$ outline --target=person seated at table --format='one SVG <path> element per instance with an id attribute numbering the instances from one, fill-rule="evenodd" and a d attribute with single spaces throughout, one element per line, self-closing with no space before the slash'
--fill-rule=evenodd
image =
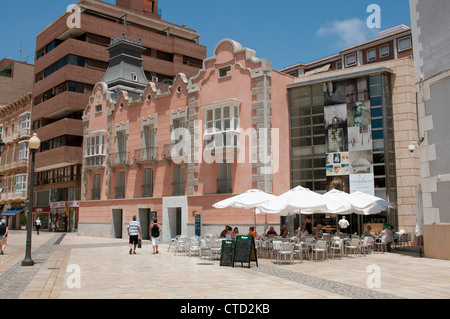
<path id="1" fill-rule="evenodd" d="M 309 235 L 308 231 L 307 231 L 305 226 L 301 226 L 301 229 L 300 227 L 298 228 L 297 237 L 300 239 L 305 237 Z"/>
<path id="2" fill-rule="evenodd" d="M 363 232 L 363 237 L 370 237 L 372 236 L 371 232 L 371 228 L 372 229 L 370 225 L 368 225 L 366 229 Z"/>
<path id="3" fill-rule="evenodd" d="M 219 237 L 221 238 L 225 238 L 227 233 L 228 233 L 228 228 L 231 226 L 227 225 L 226 224 L 225 228 L 221 233 Z"/>
<path id="4" fill-rule="evenodd" d="M 281 229 L 280 230 L 280 236 L 284 238 L 287 237 L 287 229 L 285 225 L 282 225 Z"/>
<path id="5" fill-rule="evenodd" d="M 382 232 L 380 233 L 380 237 L 386 237 L 385 241 L 387 250 L 389 253 L 391 250 L 391 244 L 393 243 L 394 239 L 394 232 L 393 227 L 391 224 L 388 228 L 384 228 Z"/>
<path id="6" fill-rule="evenodd" d="M 318 224 L 316 229 L 314 231 L 314 237 L 316 240 L 322 238 L 323 236 L 322 225 L 320 224 Z"/>
<path id="7" fill-rule="evenodd" d="M 255 228 L 256 227 L 253 226 L 249 227 L 249 231 L 248 236 L 252 236 L 256 239 L 257 238 L 255 230 Z"/>
<path id="8" fill-rule="evenodd" d="M 237 228 L 236 226 L 233 230 L 233 239 L 235 239 L 239 234 L 238 226 Z"/>
<path id="9" fill-rule="evenodd" d="M 273 226 L 271 226 L 269 230 L 267 232 L 267 236 L 272 235 L 277 236 L 277 232 L 275 231 Z"/>
<path id="10" fill-rule="evenodd" d="M 233 230 L 231 226 L 228 226 L 226 236 L 225 235 L 226 240 L 232 240 L 233 238 Z"/>

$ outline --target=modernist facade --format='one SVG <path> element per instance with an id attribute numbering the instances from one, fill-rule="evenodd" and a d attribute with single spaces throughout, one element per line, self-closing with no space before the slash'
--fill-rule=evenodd
<path id="1" fill-rule="evenodd" d="M 367 224 L 371 224 L 373 231 L 380 231 L 384 222 L 392 223 L 396 230 L 404 229 L 408 233 L 413 234 L 416 222 L 416 189 L 420 179 L 419 151 L 410 154 L 408 147 L 412 140 L 416 139 L 418 131 L 416 120 L 417 116 L 415 101 L 414 74 L 411 29 L 404 26 L 400 26 L 381 33 L 377 39 L 348 48 L 333 56 L 306 64 L 300 64 L 281 70 L 297 77 L 294 84 L 288 85 L 290 114 L 290 159 L 291 187 L 301 185 L 317 192 L 325 192 L 332 188 L 337 188 L 348 192 L 361 191 L 384 198 L 396 206 L 388 212 L 363 218 L 353 215 L 350 221 L 353 232 L 361 232 Z M 315 222 L 327 225 L 336 225 L 336 216 L 324 215 L 314 215 Z M 292 229 L 304 221 L 291 220 Z"/>
<path id="2" fill-rule="evenodd" d="M 109 49 L 112 63 L 106 73 L 103 81 L 96 84 L 83 117 L 84 129 L 85 160 L 83 164 L 82 199 L 80 206 L 79 234 L 122 238 L 126 236 L 126 225 L 136 214 L 144 232 L 143 237 L 148 238 L 149 219 L 157 217 L 162 226 L 162 239 L 167 240 L 179 234 L 193 235 L 195 231 L 195 216 L 201 215 L 201 234 L 219 234 L 227 223 L 236 226 L 245 234 L 254 221 L 253 210 L 229 209 L 214 209 L 211 204 L 254 187 L 277 195 L 289 189 L 288 165 L 289 140 L 287 86 L 294 81 L 292 77 L 273 70 L 269 61 L 257 58 L 254 52 L 231 40 L 225 39 L 216 46 L 213 57 L 206 59 L 201 70 L 191 78 L 180 73 L 167 90 L 158 89 L 154 82 L 146 83 L 139 68 L 129 67 L 139 60 L 142 44 L 124 36 L 112 42 Z M 279 225 L 279 216 L 257 216 L 257 229 L 260 233 L 268 224 Z M 133 60 L 120 54 L 125 47 L 129 53 L 134 49 Z M 117 67 L 119 59 L 124 69 Z"/>
<path id="3" fill-rule="evenodd" d="M 77 228 L 78 218 L 78 203 L 81 198 L 81 171 L 83 160 L 83 129 L 82 114 L 96 83 L 102 79 L 108 65 L 108 54 L 107 50 L 112 38 L 117 38 L 124 32 L 128 35 L 140 40 L 143 46 L 142 63 L 146 77 L 157 82 L 161 87 L 169 85 L 180 71 L 188 75 L 197 71 L 206 55 L 206 48 L 198 44 L 199 34 L 193 30 L 161 20 L 161 11 L 158 7 L 158 1 L 148 0 L 117 0 L 115 5 L 96 0 L 79 0 L 70 12 L 65 12 L 37 35 L 33 97 L 32 127 L 42 142 L 40 151 L 36 155 L 35 197 L 42 219 L 50 216 L 59 230 L 73 230 Z M 69 217 L 65 217 L 68 204 Z"/>
<path id="4" fill-rule="evenodd" d="M 450 165 L 448 160 L 450 145 L 449 139 L 450 133 L 448 122 L 450 111 L 448 105 L 450 98 L 449 88 L 450 84 L 450 37 L 448 31 L 450 25 L 448 19 L 450 8 L 448 1 L 442 0 L 423 1 L 419 0 L 410 0 L 411 20 L 412 24 L 415 62 L 415 81 L 417 92 L 417 98 L 419 133 L 410 143 L 417 149 L 419 145 L 421 150 L 420 163 L 422 181 L 420 182 L 419 197 L 421 206 L 419 210 L 417 233 L 423 235 L 425 256 L 433 258 L 450 259 L 450 238 L 449 234 L 450 226 Z"/>

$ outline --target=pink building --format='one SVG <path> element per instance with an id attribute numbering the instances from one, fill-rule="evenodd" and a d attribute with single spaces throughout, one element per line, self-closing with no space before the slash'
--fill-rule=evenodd
<path id="1" fill-rule="evenodd" d="M 216 209 L 211 206 L 216 202 L 254 188 L 278 195 L 290 189 L 289 165 L 289 121 L 287 85 L 293 83 L 295 78 L 272 69 L 269 61 L 257 58 L 254 52 L 229 39 L 224 39 L 216 46 L 213 57 L 206 59 L 197 75 L 189 78 L 179 73 L 170 87 L 147 81 L 140 65 L 142 49 L 140 42 L 123 37 L 113 41 L 108 49 L 111 57 L 109 67 L 102 82 L 97 83 L 84 114 L 84 158 L 82 180 L 82 193 L 78 231 L 80 235 L 100 236 L 121 238 L 127 236 L 126 228 L 133 215 L 137 216 L 144 231 L 143 238 L 147 238 L 150 219 L 156 216 L 163 229 L 162 239 L 166 241 L 178 234 L 194 235 L 195 231 L 195 216 L 201 215 L 201 234 L 219 234 L 226 224 L 239 227 L 240 232 L 246 234 L 254 221 L 253 211 L 238 209 Z M 279 226 L 279 216 L 257 216 L 257 230 L 260 234 L 269 225 Z"/>

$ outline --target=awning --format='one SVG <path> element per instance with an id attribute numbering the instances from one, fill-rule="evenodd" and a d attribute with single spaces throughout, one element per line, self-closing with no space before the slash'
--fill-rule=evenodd
<path id="1" fill-rule="evenodd" d="M 24 210 L 26 209 L 24 208 L 19 208 L 15 209 L 10 209 L 0 214 L 0 216 L 14 216 L 19 213 L 23 211 Z"/>

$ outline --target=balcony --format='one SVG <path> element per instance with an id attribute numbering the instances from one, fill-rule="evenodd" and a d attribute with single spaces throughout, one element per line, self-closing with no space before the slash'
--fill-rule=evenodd
<path id="1" fill-rule="evenodd" d="M 88 169 L 103 168 L 105 160 L 104 162 L 105 155 L 96 155 L 98 156 L 93 156 L 85 157 L 85 168 Z"/>
<path id="2" fill-rule="evenodd" d="M 108 163 L 111 167 L 112 166 L 129 165 L 129 152 L 119 152 L 117 153 L 113 153 L 108 156 Z"/>
<path id="3" fill-rule="evenodd" d="M 146 148 L 135 150 L 133 161 L 135 163 L 143 163 L 155 161 L 157 160 L 157 148 L 155 147 L 148 147 L 150 148 Z"/>

